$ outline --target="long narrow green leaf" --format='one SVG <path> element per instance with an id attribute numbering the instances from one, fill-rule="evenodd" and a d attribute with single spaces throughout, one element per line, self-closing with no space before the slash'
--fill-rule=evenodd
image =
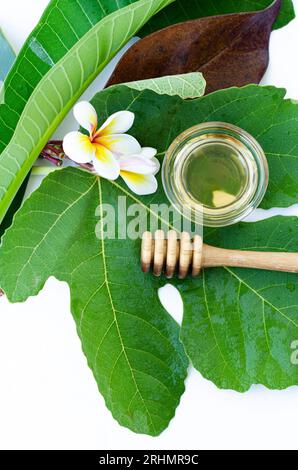
<path id="1" fill-rule="evenodd" d="M 6 77 L 16 58 L 15 53 L 13 49 L 0 28 L 0 88 L 2 83 Z M 6 228 L 10 226 L 14 213 L 17 211 L 21 204 L 23 199 L 27 183 L 27 181 L 25 181 L 19 190 L 10 207 L 3 221 L 0 225 L 0 239 Z"/>
<path id="2" fill-rule="evenodd" d="M 8 116 L 5 120 L 6 127 L 12 127 L 17 123 L 12 139 L 0 156 L 0 223 L 3 218 L 12 200 L 35 160 L 50 137 L 63 118 L 83 92 L 108 62 L 139 29 L 156 13 L 174 0 L 139 0 L 104 17 L 75 43 L 55 65 L 51 55 L 42 46 L 37 38 L 31 37 L 28 53 L 34 51 L 34 57 L 39 57 L 41 67 L 49 69 L 31 94 L 21 114 L 14 107 L 14 117 L 11 124 Z M 11 90 L 21 98 L 20 92 L 12 88 L 11 75 L 4 85 L 3 95 L 5 103 Z M 65 16 L 65 25 L 75 36 L 70 17 Z M 24 54 L 27 61 L 27 67 L 31 65 L 37 74 L 44 75 Z M 66 51 L 65 35 L 60 37 L 56 34 Z M 76 14 L 87 14 L 80 3 L 81 11 Z M 99 1 L 98 8 L 106 3 Z M 19 73 L 21 73 L 21 63 L 18 63 Z M 32 85 L 28 82 L 28 87 Z"/>
<path id="3" fill-rule="evenodd" d="M 5 82 L 5 95 L 3 88 L 0 110 L 0 153 L 6 147 L 13 135 L 14 131 L 29 98 L 34 90 L 42 79 L 77 43 L 84 35 L 106 16 L 123 7 L 136 2 L 138 0 L 123 0 L 120 7 L 118 0 L 51 0 L 38 24 L 26 41 L 10 73 Z M 5 102 L 2 101 L 5 96 Z"/>

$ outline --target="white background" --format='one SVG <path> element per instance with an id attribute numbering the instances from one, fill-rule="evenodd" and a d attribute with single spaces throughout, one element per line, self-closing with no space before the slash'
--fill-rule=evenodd
<path id="1" fill-rule="evenodd" d="M 158 438 L 136 435 L 116 423 L 105 406 L 83 355 L 69 308 L 69 293 L 68 286 L 51 278 L 38 296 L 30 299 L 24 304 L 9 305 L 5 298 L 0 299 L 0 449 L 166 449 L 182 450 L 195 449 L 297 449 L 298 401 L 298 387 L 293 387 L 284 391 L 269 391 L 257 385 L 244 395 L 231 391 L 220 391 L 210 382 L 202 378 L 198 372 L 191 370 L 181 402 L 174 419 L 167 430 Z M 271 63 L 263 83 L 286 87 L 290 96 L 298 100 L 298 65 L 297 56 L 298 34 L 298 18 L 288 26 L 273 33 L 271 43 Z M 17 51 L 33 28 L 48 2 L 47 0 L 0 0 L 0 25 Z M 68 128 L 74 129 L 74 123 L 70 120 L 58 131 L 62 137 Z M 99 82 L 85 97 L 91 97 L 94 90 L 99 88 Z M 293 1 L 298 11 L 298 0 Z"/>

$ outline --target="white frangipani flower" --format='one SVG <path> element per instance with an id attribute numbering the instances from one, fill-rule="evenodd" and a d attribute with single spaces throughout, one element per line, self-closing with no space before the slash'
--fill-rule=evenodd
<path id="1" fill-rule="evenodd" d="M 109 117 L 105 123 L 97 130 L 98 124 L 97 114 L 94 108 L 89 102 L 84 101 L 77 104 L 74 108 L 74 115 L 78 123 L 89 132 L 89 136 L 79 132 L 71 132 L 64 137 L 63 144 L 63 148 L 66 155 L 75 162 L 80 164 L 92 163 L 97 174 L 105 178 L 113 180 L 117 179 L 120 173 L 120 168 L 118 156 L 137 153 L 141 151 L 141 147 L 135 138 L 129 135 L 125 134 L 132 126 L 134 121 L 134 113 L 127 111 L 121 111 L 116 113 Z"/>
<path id="2" fill-rule="evenodd" d="M 135 138 L 125 133 L 132 127 L 135 117 L 133 113 L 128 111 L 121 111 L 116 113 L 109 117 L 103 125 L 98 129 L 98 121 L 96 112 L 93 106 L 88 102 L 83 101 L 77 104 L 74 108 L 74 115 L 78 123 L 89 132 L 89 136 L 79 132 L 71 132 L 64 137 L 63 144 L 63 148 L 65 153 L 70 159 L 79 164 L 92 163 L 95 171 L 100 176 L 112 180 L 114 180 L 121 176 L 131 191 L 139 195 L 148 195 L 156 192 L 158 185 L 155 175 L 157 174 L 160 168 L 160 163 L 155 157 L 157 150 L 149 147 L 142 148 Z"/>

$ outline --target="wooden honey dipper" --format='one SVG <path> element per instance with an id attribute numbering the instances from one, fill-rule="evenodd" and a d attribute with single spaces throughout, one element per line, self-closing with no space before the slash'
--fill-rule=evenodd
<path id="1" fill-rule="evenodd" d="M 160 276 L 164 270 L 167 278 L 173 278 L 177 268 L 179 278 L 184 279 L 188 274 L 191 268 L 192 277 L 198 276 L 202 268 L 218 267 L 222 266 L 260 269 L 298 273 L 298 253 L 264 252 L 234 250 L 217 248 L 203 243 L 201 236 L 195 235 L 192 241 L 189 233 L 183 231 L 179 241 L 177 231 L 171 230 L 168 232 L 166 237 L 164 231 L 156 230 L 154 239 L 150 232 L 145 232 L 142 237 L 141 260 L 142 271 L 146 273 L 153 267 L 153 272 L 155 276 Z"/>

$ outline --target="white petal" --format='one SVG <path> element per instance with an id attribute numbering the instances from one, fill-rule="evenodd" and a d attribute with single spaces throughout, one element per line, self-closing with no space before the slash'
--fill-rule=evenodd
<path id="1" fill-rule="evenodd" d="M 110 116 L 97 132 L 96 135 L 100 136 L 112 134 L 121 134 L 127 132 L 132 126 L 134 122 L 135 117 L 134 113 L 127 111 L 120 111 Z"/>
<path id="2" fill-rule="evenodd" d="M 138 195 L 147 195 L 155 193 L 157 191 L 158 185 L 156 178 L 152 175 L 148 175 L 138 174 L 130 172 L 125 171 L 121 171 L 120 174 L 123 179 L 127 185 L 130 189 L 132 191 Z"/>
<path id="3" fill-rule="evenodd" d="M 104 147 L 99 145 L 95 145 L 96 148 L 96 152 L 93 158 L 93 163 L 96 173 L 101 176 L 108 179 L 113 180 L 118 179 L 120 172 L 120 166 L 118 161 L 113 154 L 113 153 Z"/>
<path id="4" fill-rule="evenodd" d="M 151 174 L 155 174 L 156 170 L 156 164 L 153 160 L 137 155 L 131 155 L 129 156 L 123 156 L 119 158 L 120 168 L 121 170 L 134 173 L 146 175 Z"/>
<path id="5" fill-rule="evenodd" d="M 112 153 L 127 154 L 137 154 L 141 151 L 141 147 L 137 140 L 133 137 L 127 134 L 112 134 L 104 136 L 95 138 L 93 141 L 109 149 Z"/>
<path id="6" fill-rule="evenodd" d="M 93 157 L 95 153 L 95 148 L 90 141 L 89 137 L 79 132 L 72 132 L 67 134 L 64 138 L 63 143 L 63 149 L 66 155 L 71 159 L 77 163 L 87 163 L 91 162 Z"/>
<path id="7" fill-rule="evenodd" d="M 90 134 L 91 135 L 96 132 L 97 128 L 97 114 L 95 109 L 90 103 L 86 101 L 83 101 L 78 103 L 74 106 L 73 113 L 75 118 L 80 125 L 82 127 L 87 130 Z"/>
<path id="8" fill-rule="evenodd" d="M 157 150 L 153 148 L 149 147 L 145 147 L 141 149 L 140 155 L 149 158 L 153 158 L 157 154 Z"/>
<path id="9" fill-rule="evenodd" d="M 151 161 L 154 162 L 155 168 L 155 170 L 153 174 L 155 175 L 159 172 L 161 164 L 160 166 L 160 164 L 159 160 L 157 158 L 153 157 L 152 156 Z"/>
<path id="10" fill-rule="evenodd" d="M 146 147 L 142 148 L 140 153 L 139 155 L 154 161 L 156 169 L 155 170 L 153 174 L 155 175 L 159 172 L 160 168 L 160 164 L 159 160 L 154 156 L 157 154 L 157 150 L 154 148 L 149 147 Z"/>

